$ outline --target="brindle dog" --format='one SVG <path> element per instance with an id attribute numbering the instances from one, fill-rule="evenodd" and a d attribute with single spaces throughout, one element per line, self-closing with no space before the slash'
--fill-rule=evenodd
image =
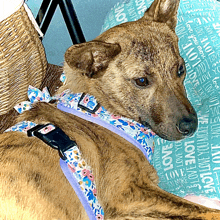
<path id="1" fill-rule="evenodd" d="M 59 91 L 69 88 L 74 92 L 84 92 L 95 96 L 100 103 L 111 112 L 131 118 L 150 126 L 160 136 L 169 140 L 179 140 L 195 132 L 197 125 L 197 119 L 195 111 L 186 97 L 183 82 L 185 75 L 184 60 L 179 56 L 178 39 L 175 33 L 176 18 L 179 0 L 155 0 L 142 19 L 137 21 L 123 24 L 109 30 L 90 42 L 73 46 L 66 52 L 64 69 L 67 76 L 67 82 Z M 39 103 L 32 110 L 23 114 L 17 121 L 27 120 L 39 123 L 50 122 L 60 127 L 70 138 L 76 142 L 88 164 L 92 167 L 97 187 L 98 198 L 104 209 L 106 219 L 122 220 L 132 219 L 220 219 L 220 211 L 210 209 L 190 202 L 161 190 L 157 185 L 158 179 L 156 172 L 144 156 L 141 151 L 121 137 L 99 126 L 69 114 L 62 112 L 51 104 Z M 88 219 L 87 215 L 78 198 L 59 167 L 59 157 L 57 152 L 35 137 L 29 138 L 21 132 L 10 132 L 0 135 L 1 170 L 0 187 L 1 202 L 0 209 L 0 219 L 18 219 L 39 220 L 60 219 L 79 220 Z"/>

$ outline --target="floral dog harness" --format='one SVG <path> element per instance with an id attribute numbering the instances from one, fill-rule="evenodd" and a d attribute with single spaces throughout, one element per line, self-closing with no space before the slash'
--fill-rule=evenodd
<path id="1" fill-rule="evenodd" d="M 110 114 L 104 107 L 100 106 L 94 97 L 88 94 L 84 94 L 80 93 L 74 94 L 67 90 L 58 96 L 51 97 L 47 89 L 45 87 L 42 91 L 29 85 L 28 94 L 30 102 L 26 101 L 14 107 L 19 113 L 31 109 L 32 103 L 39 101 L 48 102 L 53 99 L 57 100 L 58 104 L 57 107 L 61 110 L 75 115 L 79 117 L 102 126 L 121 136 L 141 150 L 150 163 L 151 162 L 153 151 L 153 139 L 155 135 L 152 131 L 136 121 L 122 117 Z M 90 219 L 104 219 L 104 212 L 96 196 L 96 188 L 91 167 L 88 166 L 86 162 L 82 157 L 77 145 L 76 145 L 64 152 L 65 160 L 60 160 L 61 167 L 66 177 L 74 189 L 85 209 Z M 25 132 L 37 125 L 35 123 L 24 121 L 6 130 L 6 132 L 11 131 L 18 131 Z M 50 126 L 39 132 L 50 132 L 54 130 L 51 124 Z"/>

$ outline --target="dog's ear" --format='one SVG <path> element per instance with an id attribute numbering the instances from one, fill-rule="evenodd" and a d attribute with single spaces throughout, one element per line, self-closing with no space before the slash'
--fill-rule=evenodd
<path id="1" fill-rule="evenodd" d="M 150 7 L 145 13 L 144 17 L 145 17 L 148 19 L 158 22 L 166 23 L 170 28 L 174 30 L 176 26 L 177 20 L 177 13 L 180 0 L 154 0 L 154 1 Z"/>
<path id="2" fill-rule="evenodd" d="M 65 55 L 65 60 L 69 67 L 73 68 L 77 68 L 81 73 L 90 77 L 94 76 L 97 72 L 104 69 L 108 67 L 109 63 L 114 57 L 120 53 L 121 49 L 120 45 L 118 44 L 107 43 L 98 41 L 90 41 L 92 42 L 88 42 L 76 45 L 71 46 L 66 52 Z"/>

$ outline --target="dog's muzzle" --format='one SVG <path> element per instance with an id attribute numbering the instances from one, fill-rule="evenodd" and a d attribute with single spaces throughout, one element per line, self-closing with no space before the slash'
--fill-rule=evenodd
<path id="1" fill-rule="evenodd" d="M 168 128 L 160 126 L 163 128 L 161 132 L 161 130 L 158 130 L 151 126 L 147 121 L 141 120 L 141 116 L 139 119 L 144 126 L 149 128 L 153 130 L 157 135 L 164 139 L 172 141 L 175 140 L 179 140 L 189 136 L 192 136 L 195 132 L 198 126 L 198 122 L 197 115 L 196 113 L 191 113 L 187 116 L 184 116 L 175 123 L 177 124 L 173 123 L 172 126 L 170 123 Z"/>
<path id="2" fill-rule="evenodd" d="M 187 117 L 183 117 L 179 122 L 176 127 L 177 127 L 177 130 L 184 136 L 190 136 L 194 134 L 198 126 L 198 122 L 197 115 L 192 113 Z"/>

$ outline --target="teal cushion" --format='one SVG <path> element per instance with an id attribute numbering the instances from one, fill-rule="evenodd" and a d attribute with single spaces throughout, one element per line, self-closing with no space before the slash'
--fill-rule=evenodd
<path id="1" fill-rule="evenodd" d="M 185 1 L 181 0 L 178 15 L 178 23 L 176 28 L 176 32 L 179 38 L 179 43 L 180 53 L 186 62 L 187 74 L 185 84 L 188 96 L 198 114 L 199 124 L 197 132 L 191 137 L 180 141 L 172 142 L 166 141 L 160 138 L 156 138 L 155 143 L 155 150 L 153 160 L 153 164 L 157 171 L 160 179 L 159 186 L 164 189 L 179 196 L 185 196 L 189 194 L 202 195 L 210 198 L 215 197 L 220 199 L 220 2 L 213 0 L 200 1 L 196 0 Z M 143 16 L 145 10 L 149 7 L 153 0 L 126 0 L 118 3 L 108 14 L 103 25 L 102 32 L 120 23 L 130 21 L 136 20 Z"/>

